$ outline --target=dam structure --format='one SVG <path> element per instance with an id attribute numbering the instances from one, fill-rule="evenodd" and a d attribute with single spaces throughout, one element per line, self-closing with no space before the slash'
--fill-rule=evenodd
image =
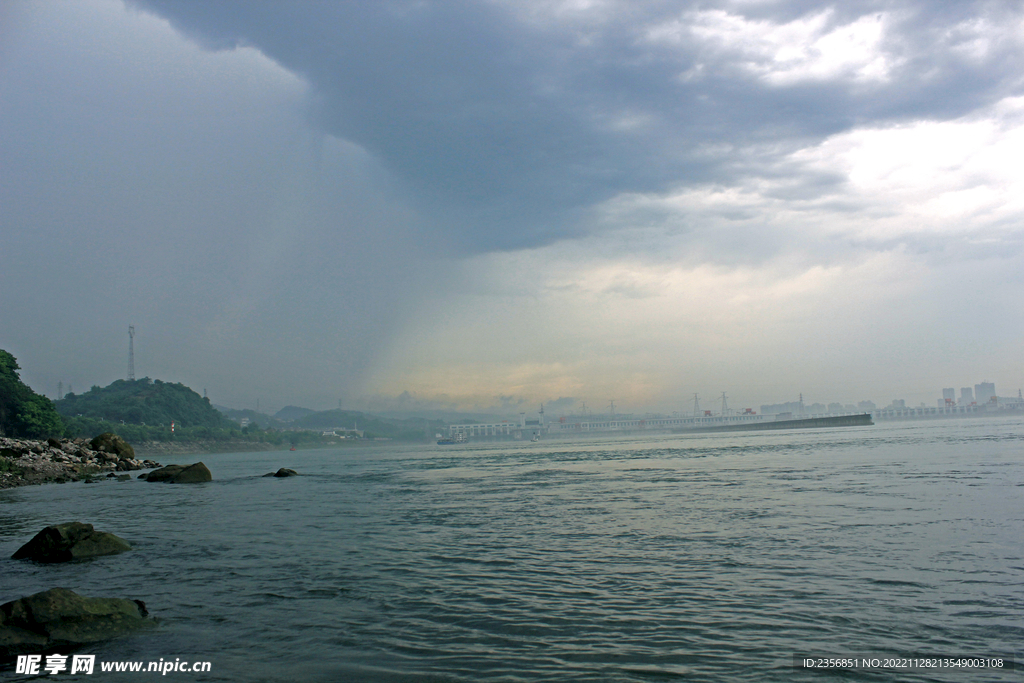
<path id="1" fill-rule="evenodd" d="M 631 415 L 615 415 L 615 401 L 610 402 L 610 413 L 603 415 L 567 415 L 547 422 L 543 404 L 534 418 L 528 419 L 525 412 L 519 413 L 519 418 L 490 423 L 474 423 L 452 424 L 447 427 L 448 437 L 462 444 L 470 440 L 520 440 L 535 441 L 543 438 L 580 436 L 591 434 L 650 432 L 676 432 L 739 431 L 860 426 L 886 421 L 955 418 L 971 418 L 1017 416 L 1024 414 L 1024 396 L 1019 389 L 1017 398 L 996 397 L 992 383 L 975 386 L 990 388 L 988 400 L 982 403 L 955 401 L 952 389 L 945 389 L 943 398 L 934 406 L 908 407 L 901 401 L 893 401 L 893 405 L 880 408 L 869 402 L 863 402 L 858 406 L 848 405 L 846 411 L 818 404 L 805 407 L 802 394 L 796 402 L 761 407 L 761 414 L 749 409 L 741 412 L 729 409 L 724 391 L 721 397 L 721 410 L 700 410 L 698 397 L 694 395 L 692 416 L 675 412 L 672 416 L 649 415 L 640 419 Z M 787 412 L 777 412 L 768 409 L 781 409 Z"/>
<path id="2" fill-rule="evenodd" d="M 630 416 L 564 416 L 550 422 L 545 421 L 543 406 L 537 419 L 527 419 L 523 412 L 518 421 L 503 421 L 499 423 L 473 423 L 448 425 L 448 435 L 452 438 L 461 435 L 468 439 L 494 439 L 531 440 L 535 437 L 568 437 L 596 433 L 630 433 L 638 431 L 666 431 L 717 427 L 775 421 L 776 416 L 765 416 L 749 413 L 713 415 L 707 410 L 703 415 L 688 417 L 681 416 L 637 418 Z"/>

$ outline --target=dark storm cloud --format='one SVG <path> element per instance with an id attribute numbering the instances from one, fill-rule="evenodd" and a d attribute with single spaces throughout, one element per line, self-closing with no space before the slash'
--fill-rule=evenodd
<path id="1" fill-rule="evenodd" d="M 260 396 L 321 406 L 347 395 L 416 292 L 423 292 L 425 252 L 407 231 L 408 216 L 384 172 L 364 150 L 309 129 L 305 121 L 306 85 L 253 50 L 213 54 L 184 41 L 160 19 L 102 1 L 72 5 L 24 5 L 14 23 L 0 68 L 0 222 L 0 347 L 19 357 L 29 383 L 52 396 L 59 380 L 80 390 L 125 376 L 128 324 L 135 324 L 137 374 L 204 387 L 221 403 L 247 405 Z"/>
<path id="2" fill-rule="evenodd" d="M 860 124 L 923 117 L 954 117 L 1020 89 L 1018 45 L 993 38 L 980 55 L 965 55 L 980 20 L 998 26 L 1006 19 L 997 4 L 844 2 L 830 9 L 823 32 L 886 12 L 888 29 L 880 47 L 893 62 L 887 78 L 864 82 L 843 78 L 801 79 L 779 86 L 751 74 L 742 44 L 719 46 L 696 39 L 687 24 L 715 10 L 716 4 L 654 3 L 601 6 L 589 12 L 542 12 L 543 7 L 472 2 L 291 3 L 136 0 L 209 48 L 251 45 L 310 81 L 318 96 L 318 122 L 325 130 L 365 147 L 411 190 L 424 216 L 443 236 L 458 238 L 469 251 L 535 246 L 588 230 L 588 207 L 623 192 L 655 192 L 694 182 L 729 182 L 759 165 L 743 150 L 770 140 L 778 154 Z M 718 3 L 722 12 L 770 27 L 820 14 L 826 6 L 809 2 L 753 4 Z M 671 46 L 648 39 L 652 29 L 673 22 L 683 29 Z M 733 149 L 708 156 L 701 147 L 725 143 Z M 700 78 L 680 77 L 699 66 Z"/>

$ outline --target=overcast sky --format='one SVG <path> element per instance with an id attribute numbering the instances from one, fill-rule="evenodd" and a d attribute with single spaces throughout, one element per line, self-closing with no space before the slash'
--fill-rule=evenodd
<path id="1" fill-rule="evenodd" d="M 136 375 L 185 383 L 227 406 L 350 408 L 534 409 L 541 402 L 603 410 L 613 398 L 618 411 L 677 410 L 726 392 L 734 409 L 790 400 L 888 403 L 894 397 L 933 405 L 943 389 L 994 380 L 999 395 L 1016 395 L 1024 374 L 1024 9 L 1017 2 L 606 1 L 429 2 L 83 1 L 0 4 L 0 346 L 16 355 L 30 386 L 53 397 L 59 380 L 79 391 L 126 376 L 129 323 L 136 326 Z"/>

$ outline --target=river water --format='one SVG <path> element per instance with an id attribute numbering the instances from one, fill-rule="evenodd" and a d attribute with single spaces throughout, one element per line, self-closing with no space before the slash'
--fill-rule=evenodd
<path id="1" fill-rule="evenodd" d="M 36 486 L 0 492 L 0 602 L 61 585 L 85 595 L 141 598 L 160 622 L 154 631 L 84 649 L 99 660 L 206 660 L 210 673 L 167 673 L 166 681 L 553 681 L 1024 680 L 1022 671 L 971 670 L 812 672 L 793 669 L 793 657 L 1021 656 L 1024 628 L 1024 425 L 1020 420 L 965 420 L 909 422 L 843 429 L 704 435 L 632 435 L 559 442 L 355 446 L 330 450 L 184 456 L 179 464 L 203 460 L 214 473 L 213 483 L 179 486 L 138 481 Z M 128 554 L 47 567 L 6 559 L 45 525 L 78 520 L 122 536 L 135 546 Z M 144 674 L 102 674 L 60 675 L 56 680 L 148 677 Z M 304 476 L 277 480 L 260 476 L 285 465 Z"/>

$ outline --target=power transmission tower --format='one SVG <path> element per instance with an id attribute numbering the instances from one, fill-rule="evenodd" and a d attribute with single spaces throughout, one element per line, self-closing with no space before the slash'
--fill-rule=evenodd
<path id="1" fill-rule="evenodd" d="M 699 399 L 698 394 L 694 393 L 694 400 L 693 398 L 694 404 L 693 413 L 694 417 L 700 417 L 700 412 Z"/>
<path id="2" fill-rule="evenodd" d="M 129 329 L 129 339 L 130 337 L 129 347 L 128 380 L 133 381 L 135 380 L 134 357 L 134 349 L 133 345 L 135 333 L 134 326 L 130 324 Z"/>
<path id="3" fill-rule="evenodd" d="M 610 419 L 614 420 L 615 412 L 615 407 L 614 400 L 613 398 L 610 402 Z"/>
<path id="4" fill-rule="evenodd" d="M 724 391 L 721 398 L 722 404 L 721 412 L 722 416 L 726 416 L 728 414 L 728 410 L 726 393 Z"/>
<path id="5" fill-rule="evenodd" d="M 58 400 L 62 399 L 63 395 L 63 385 L 62 381 L 58 381 L 58 387 L 57 398 Z"/>

